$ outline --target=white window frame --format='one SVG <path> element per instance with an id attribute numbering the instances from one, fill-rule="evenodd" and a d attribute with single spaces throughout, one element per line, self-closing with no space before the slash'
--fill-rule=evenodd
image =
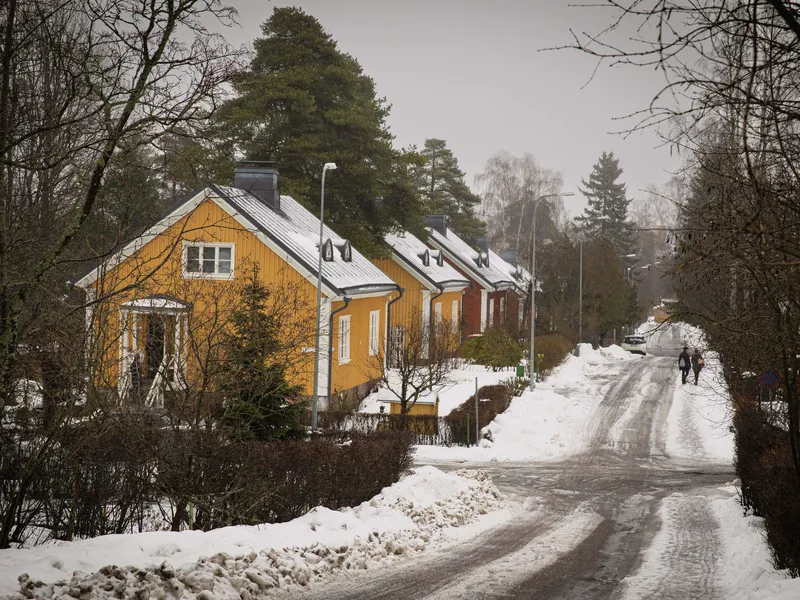
<path id="1" fill-rule="evenodd" d="M 182 247 L 182 277 L 192 279 L 209 279 L 228 280 L 234 278 L 235 268 L 235 243 L 230 243 L 216 242 L 212 243 L 206 242 L 192 242 L 184 241 Z M 207 247 L 211 247 L 215 248 L 214 273 L 206 273 L 202 272 L 203 255 L 203 249 Z M 200 272 L 190 272 L 187 270 L 188 264 L 188 248 L 197 246 L 200 250 Z M 219 248 L 231 248 L 231 267 L 229 273 L 219 273 Z"/>
<path id="2" fill-rule="evenodd" d="M 453 300 L 451 306 L 451 319 L 453 332 L 457 332 L 459 328 L 459 300 Z"/>
<path id="3" fill-rule="evenodd" d="M 351 334 L 350 325 L 351 319 L 350 315 L 339 316 L 338 323 L 339 340 L 338 347 L 338 362 L 340 365 L 349 363 L 351 359 L 350 346 L 351 348 Z"/>
<path id="4" fill-rule="evenodd" d="M 369 344 L 369 356 L 375 356 L 379 354 L 380 350 L 380 318 L 381 310 L 370 311 Z"/>
<path id="5" fill-rule="evenodd" d="M 488 328 L 492 328 L 494 324 L 494 298 L 490 298 L 488 304 Z"/>

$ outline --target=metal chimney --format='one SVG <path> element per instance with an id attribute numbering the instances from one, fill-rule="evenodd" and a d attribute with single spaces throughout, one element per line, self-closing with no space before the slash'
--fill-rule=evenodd
<path id="1" fill-rule="evenodd" d="M 268 206 L 276 211 L 280 211 L 280 196 L 278 184 L 278 172 L 275 168 L 276 163 L 272 161 L 240 161 L 235 169 L 234 187 L 251 192 L 258 197 Z"/>
<path id="2" fill-rule="evenodd" d="M 424 224 L 425 226 L 434 230 L 446 237 L 447 229 L 447 219 L 446 215 L 428 215 L 424 217 Z"/>

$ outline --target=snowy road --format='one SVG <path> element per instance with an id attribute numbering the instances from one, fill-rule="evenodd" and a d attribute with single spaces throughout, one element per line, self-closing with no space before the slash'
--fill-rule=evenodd
<path id="1" fill-rule="evenodd" d="M 704 425 L 688 401 L 673 407 L 673 400 L 684 398 L 676 389 L 675 358 L 670 354 L 615 364 L 597 383 L 604 393 L 585 431 L 581 452 L 556 462 L 493 462 L 480 466 L 490 471 L 495 483 L 518 507 L 512 520 L 482 535 L 392 566 L 290 597 L 308 599 L 415 599 L 504 598 L 590 599 L 612 598 L 709 599 L 730 597 L 716 569 L 722 552 L 718 523 L 709 506 L 724 493 L 719 488 L 735 479 L 731 464 L 704 449 Z M 440 469 L 454 469 L 464 464 L 435 463 Z"/>

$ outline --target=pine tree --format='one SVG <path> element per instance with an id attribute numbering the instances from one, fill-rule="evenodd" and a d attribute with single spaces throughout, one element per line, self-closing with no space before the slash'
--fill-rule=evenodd
<path id="1" fill-rule="evenodd" d="M 328 162 L 335 162 L 339 169 L 326 180 L 326 218 L 339 234 L 350 239 L 362 252 L 379 253 L 383 236 L 387 231 L 421 219 L 419 199 L 407 173 L 405 153 L 395 150 L 386 121 L 390 109 L 384 98 L 377 97 L 373 80 L 365 74 L 356 59 L 338 49 L 336 41 L 323 28 L 318 20 L 297 8 L 277 8 L 262 27 L 263 36 L 254 42 L 255 55 L 249 69 L 238 78 L 234 86 L 238 97 L 224 105 L 217 116 L 221 137 L 231 136 L 248 159 L 277 161 L 281 176 L 279 189 L 313 209 L 319 205 L 322 166 Z"/>
<path id="2" fill-rule="evenodd" d="M 420 152 L 425 161 L 423 166 L 418 169 L 417 179 L 420 193 L 423 199 L 423 204 L 426 214 L 444 214 L 448 216 L 448 222 L 454 231 L 468 239 L 485 234 L 486 226 L 474 213 L 474 209 L 480 204 L 481 198 L 471 190 L 464 180 L 464 172 L 460 169 L 456 158 L 443 139 L 430 138 L 425 141 L 424 147 Z"/>
<path id="3" fill-rule="evenodd" d="M 281 359 L 280 322 L 268 309 L 270 290 L 259 280 L 256 269 L 245 284 L 240 299 L 240 307 L 232 313 L 229 332 L 221 345 L 222 357 L 218 378 L 219 388 L 224 404 L 222 424 L 234 440 L 248 439 L 270 440 L 302 437 L 304 432 L 299 419 L 306 406 L 297 398 L 301 387 L 288 383 L 286 375 L 286 366 Z"/>
<path id="4" fill-rule="evenodd" d="M 588 181 L 582 179 L 583 189 L 579 190 L 588 199 L 588 205 L 582 216 L 577 219 L 582 222 L 587 235 L 591 238 L 603 237 L 610 240 L 619 256 L 624 257 L 633 252 L 634 244 L 633 237 L 629 229 L 628 212 L 630 201 L 627 197 L 626 185 L 618 181 L 623 171 L 619 166 L 619 162 L 612 152 L 602 152 L 599 162 L 594 165 Z"/>

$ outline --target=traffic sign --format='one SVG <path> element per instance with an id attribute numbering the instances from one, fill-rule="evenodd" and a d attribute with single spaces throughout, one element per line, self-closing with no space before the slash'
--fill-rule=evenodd
<path id="1" fill-rule="evenodd" d="M 768 388 L 774 388 L 779 385 L 781 381 L 781 377 L 779 372 L 774 368 L 769 367 L 762 370 L 758 377 L 761 385 Z"/>

